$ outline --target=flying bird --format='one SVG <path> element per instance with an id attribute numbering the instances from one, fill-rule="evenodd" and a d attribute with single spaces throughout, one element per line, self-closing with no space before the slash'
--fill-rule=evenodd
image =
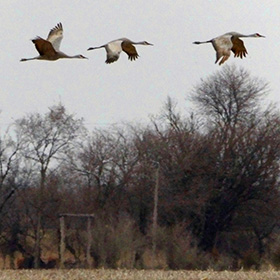
<path id="1" fill-rule="evenodd" d="M 92 50 L 96 49 L 105 48 L 105 49 L 107 53 L 107 58 L 105 62 L 108 64 L 112 63 L 118 60 L 119 57 L 121 52 L 123 51 L 128 54 L 128 59 L 132 61 L 137 59 L 139 56 L 136 49 L 134 45 L 149 45 L 153 46 L 154 45 L 145 41 L 138 42 L 134 42 L 126 38 L 119 38 L 121 39 L 114 40 L 104 45 L 97 47 L 92 47 L 88 48 L 88 50 Z"/>
<path id="2" fill-rule="evenodd" d="M 46 40 L 38 36 L 34 39 L 32 41 L 35 45 L 36 48 L 40 55 L 32 58 L 25 58 L 21 59 L 21 61 L 38 60 L 47 60 L 54 61 L 58 59 L 65 58 L 73 58 L 88 59 L 81 54 L 73 56 L 70 56 L 64 53 L 59 50 L 61 42 L 63 38 L 63 28 L 61 23 L 58 23 L 55 27 L 51 29 Z"/>
<path id="3" fill-rule="evenodd" d="M 249 37 L 253 38 L 266 37 L 256 33 L 248 35 L 244 35 L 236 32 L 230 32 L 207 41 L 202 42 L 196 41 L 192 43 L 196 44 L 212 43 L 212 44 L 216 52 L 216 59 L 215 63 L 217 63 L 220 59 L 219 65 L 223 64 L 230 56 L 231 50 L 234 54 L 234 57 L 239 57 L 241 58 L 246 57 L 247 51 L 242 40 L 239 38 L 244 37 L 244 38 Z"/>

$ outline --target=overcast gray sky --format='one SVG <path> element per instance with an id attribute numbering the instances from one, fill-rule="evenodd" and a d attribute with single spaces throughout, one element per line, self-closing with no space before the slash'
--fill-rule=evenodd
<path id="1" fill-rule="evenodd" d="M 232 31 L 248 34 L 257 32 L 267 37 L 264 39 L 244 38 L 249 55 L 243 60 L 231 57 L 226 63 L 242 66 L 254 76 L 264 78 L 270 85 L 269 100 L 278 102 L 280 98 L 279 69 L 280 53 L 279 49 L 280 37 L 280 5 L 279 0 L 268 1 L 252 0 L 239 1 L 225 0 L 175 0 L 171 1 L 159 0 L 108 0 L 104 1 L 84 0 L 80 1 L 74 0 L 38 0 L 34 1 L 0 0 L 1 41 L 0 58 L 0 92 L 1 96 L 0 109 L 0 127 L 6 126 L 27 113 L 34 112 L 44 113 L 51 106 L 61 101 L 70 113 L 75 113 L 77 117 L 83 117 L 88 127 L 102 126 L 123 121 L 130 122 L 146 122 L 151 114 L 157 114 L 168 96 L 176 99 L 182 109 L 188 110 L 190 103 L 186 96 L 197 83 L 222 67 L 214 64 L 215 52 L 211 45 L 193 45 L 192 41 L 207 40 L 227 32 Z M 19 62 L 20 58 L 37 56 L 37 52 L 30 40 L 38 35 L 46 39 L 48 31 L 61 21 L 64 28 L 64 38 L 61 44 L 61 50 L 69 55 L 82 54 L 87 56 L 90 60 L 59 60 L 54 62 L 40 61 Z M 100 45 L 121 37 L 127 37 L 135 41 L 147 40 L 155 46 L 138 46 L 139 60 L 132 62 L 128 61 L 127 56 L 124 52 L 117 62 L 109 65 L 105 64 L 105 49 L 87 52 L 87 47 Z"/>

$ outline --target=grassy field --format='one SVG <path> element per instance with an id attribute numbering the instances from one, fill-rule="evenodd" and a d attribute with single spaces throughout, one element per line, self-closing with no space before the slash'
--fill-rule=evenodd
<path id="1" fill-rule="evenodd" d="M 57 280 L 55 279 L 64 280 L 85 280 L 89 279 L 104 280 L 159 280 L 163 279 L 176 280 L 249 280 L 280 280 L 280 272 L 276 271 L 256 272 L 246 272 L 242 271 L 236 272 L 223 271 L 225 272 L 203 271 L 166 271 L 160 270 L 156 271 L 150 270 L 104 270 L 100 269 L 96 270 L 82 270 L 78 269 L 76 270 L 2 270 L 0 273 L 0 280 L 18 280 L 16 279 L 25 280 L 29 279 L 36 280 Z"/>

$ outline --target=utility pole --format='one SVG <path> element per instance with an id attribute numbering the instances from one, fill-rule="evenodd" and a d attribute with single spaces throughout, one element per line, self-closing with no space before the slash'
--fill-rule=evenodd
<path id="1" fill-rule="evenodd" d="M 155 268 L 156 250 L 156 244 L 157 242 L 156 237 L 157 233 L 158 215 L 158 199 L 159 181 L 159 174 L 160 166 L 159 162 L 154 162 L 154 165 L 156 169 L 155 172 L 155 180 L 154 199 L 153 220 L 152 227 L 152 252 L 153 264 L 153 268 Z"/>

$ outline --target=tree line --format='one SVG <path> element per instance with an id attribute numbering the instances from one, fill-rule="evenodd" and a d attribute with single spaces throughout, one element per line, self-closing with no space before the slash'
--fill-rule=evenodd
<path id="1" fill-rule="evenodd" d="M 95 216 L 92 226 L 91 258 L 93 267 L 129 268 L 166 267 L 173 269 L 201 269 L 211 267 L 218 269 L 237 269 L 243 266 L 259 268 L 263 263 L 271 263 L 277 266 L 280 262 L 280 249 L 278 240 L 280 209 L 279 197 L 280 115 L 276 105 L 264 105 L 268 86 L 262 79 L 252 77 L 245 69 L 227 66 L 205 79 L 195 86 L 189 96 L 194 106 L 191 114 L 183 114 L 177 110 L 175 101 L 168 97 L 160 114 L 152 118 L 147 125 L 122 125 L 88 131 L 84 126 L 83 120 L 68 112 L 63 104 L 53 105 L 46 114 L 31 113 L 15 121 L 0 137 L 0 247 L 3 257 L 8 256 L 12 267 L 16 267 L 15 258 L 20 253 L 23 258 L 30 260 L 29 266 L 39 268 L 47 264 L 47 256 L 59 257 L 59 213 L 89 213 Z M 67 224 L 66 248 L 73 266 L 83 266 L 85 253 L 86 231 L 86 222 L 81 219 L 68 219 Z M 157 206 L 155 210 L 155 184 L 158 183 Z M 157 214 L 156 228 L 152 225 Z"/>

